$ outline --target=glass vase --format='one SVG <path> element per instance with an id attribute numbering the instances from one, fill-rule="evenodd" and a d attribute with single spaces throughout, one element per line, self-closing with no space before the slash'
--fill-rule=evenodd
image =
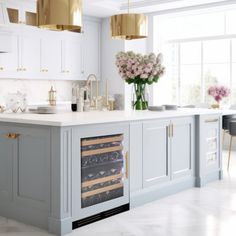
<path id="1" fill-rule="evenodd" d="M 148 108 L 148 97 L 146 91 L 146 84 L 136 83 L 134 85 L 134 92 L 133 105 L 133 109 L 136 110 L 147 110 Z"/>

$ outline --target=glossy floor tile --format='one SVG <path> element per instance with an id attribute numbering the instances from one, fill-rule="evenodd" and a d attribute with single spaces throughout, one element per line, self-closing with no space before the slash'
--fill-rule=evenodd
<path id="1" fill-rule="evenodd" d="M 78 229 L 67 236 L 236 236 L 236 152 L 232 157 L 232 163 L 229 175 L 225 170 L 225 176 L 223 181 L 215 182 L 202 189 L 195 188 L 173 195 L 137 208 L 130 211 Z M 0 217 L 0 236 L 49 236 L 51 235 L 42 230 Z M 224 161 L 226 165 L 226 153 L 224 153 Z"/>

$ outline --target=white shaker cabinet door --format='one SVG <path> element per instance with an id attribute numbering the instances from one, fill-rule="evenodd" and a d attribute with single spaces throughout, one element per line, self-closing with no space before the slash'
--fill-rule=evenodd
<path id="1" fill-rule="evenodd" d="M 171 137 L 172 135 L 171 142 L 171 161 L 172 178 L 177 178 L 191 175 L 193 170 L 193 158 L 194 152 L 193 148 L 194 142 L 193 138 L 194 138 L 193 132 L 194 132 L 193 124 L 194 124 L 192 116 L 187 118 L 183 118 L 177 119 L 172 120 L 172 128 Z"/>
<path id="2" fill-rule="evenodd" d="M 51 38 L 42 38 L 41 41 L 41 55 L 40 70 L 41 74 L 47 77 L 49 75 L 50 79 L 51 78 L 57 79 L 59 74 L 61 74 L 62 68 L 62 62 L 61 64 L 62 58 L 62 53 L 61 48 L 62 42 L 60 38 L 59 39 Z"/>
<path id="3" fill-rule="evenodd" d="M 84 50 L 83 56 L 84 64 L 83 62 L 84 68 L 84 74 L 85 78 L 87 78 L 89 74 L 95 74 L 99 79 L 100 77 L 100 60 L 101 62 L 100 53 L 100 27 L 101 27 L 99 22 L 91 21 L 85 21 L 84 24 L 83 46 Z"/>
<path id="4" fill-rule="evenodd" d="M 65 78 L 66 79 L 81 80 L 82 78 L 82 50 L 81 37 L 82 36 L 78 35 L 76 37 L 70 38 L 69 37 L 62 42 L 62 73 Z"/>
<path id="5" fill-rule="evenodd" d="M 170 145 L 169 128 L 170 120 L 164 120 L 162 121 L 148 122 L 143 124 L 143 187 L 147 187 L 170 180 Z"/>
<path id="6" fill-rule="evenodd" d="M 10 52 L 6 53 L 0 53 L 0 77 L 6 78 L 11 77 L 16 73 L 19 66 L 18 55 L 18 36 L 14 35 L 10 35 L 12 36 L 9 36 L 8 41 L 9 39 L 11 44 L 11 48 Z"/>
<path id="7" fill-rule="evenodd" d="M 31 74 L 39 73 L 40 71 L 40 39 L 38 35 L 28 34 L 23 34 L 20 36 L 19 43 L 19 55 L 20 67 L 19 69 L 22 74 L 27 73 L 28 75 Z"/>

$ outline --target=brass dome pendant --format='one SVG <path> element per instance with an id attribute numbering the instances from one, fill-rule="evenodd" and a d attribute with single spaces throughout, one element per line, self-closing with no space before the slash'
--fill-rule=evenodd
<path id="1" fill-rule="evenodd" d="M 129 0 L 128 1 L 128 13 L 126 14 L 121 14 L 112 16 L 110 20 L 111 31 L 111 35 L 113 39 L 122 39 L 129 40 L 147 38 L 148 36 L 148 17 L 143 14 L 130 14 L 129 11 Z"/>
<path id="2" fill-rule="evenodd" d="M 67 30 L 80 33 L 82 30 L 82 0 L 37 0 L 37 25 L 41 28 L 43 28 L 51 30 Z"/>

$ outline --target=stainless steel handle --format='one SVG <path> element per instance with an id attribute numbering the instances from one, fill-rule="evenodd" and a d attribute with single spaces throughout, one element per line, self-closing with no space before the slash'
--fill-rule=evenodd
<path id="1" fill-rule="evenodd" d="M 172 123 L 172 137 L 174 137 L 174 125 Z"/>
<path id="2" fill-rule="evenodd" d="M 127 180 L 129 177 L 129 154 L 130 153 L 126 152 L 125 157 L 125 161 L 126 169 L 125 174 Z"/>
<path id="3" fill-rule="evenodd" d="M 19 134 L 13 133 L 9 133 L 5 135 L 6 138 L 11 139 L 16 139 L 21 135 Z"/>
<path id="4" fill-rule="evenodd" d="M 220 121 L 217 119 L 208 119 L 204 121 L 206 122 L 204 123 L 214 123 Z"/>

